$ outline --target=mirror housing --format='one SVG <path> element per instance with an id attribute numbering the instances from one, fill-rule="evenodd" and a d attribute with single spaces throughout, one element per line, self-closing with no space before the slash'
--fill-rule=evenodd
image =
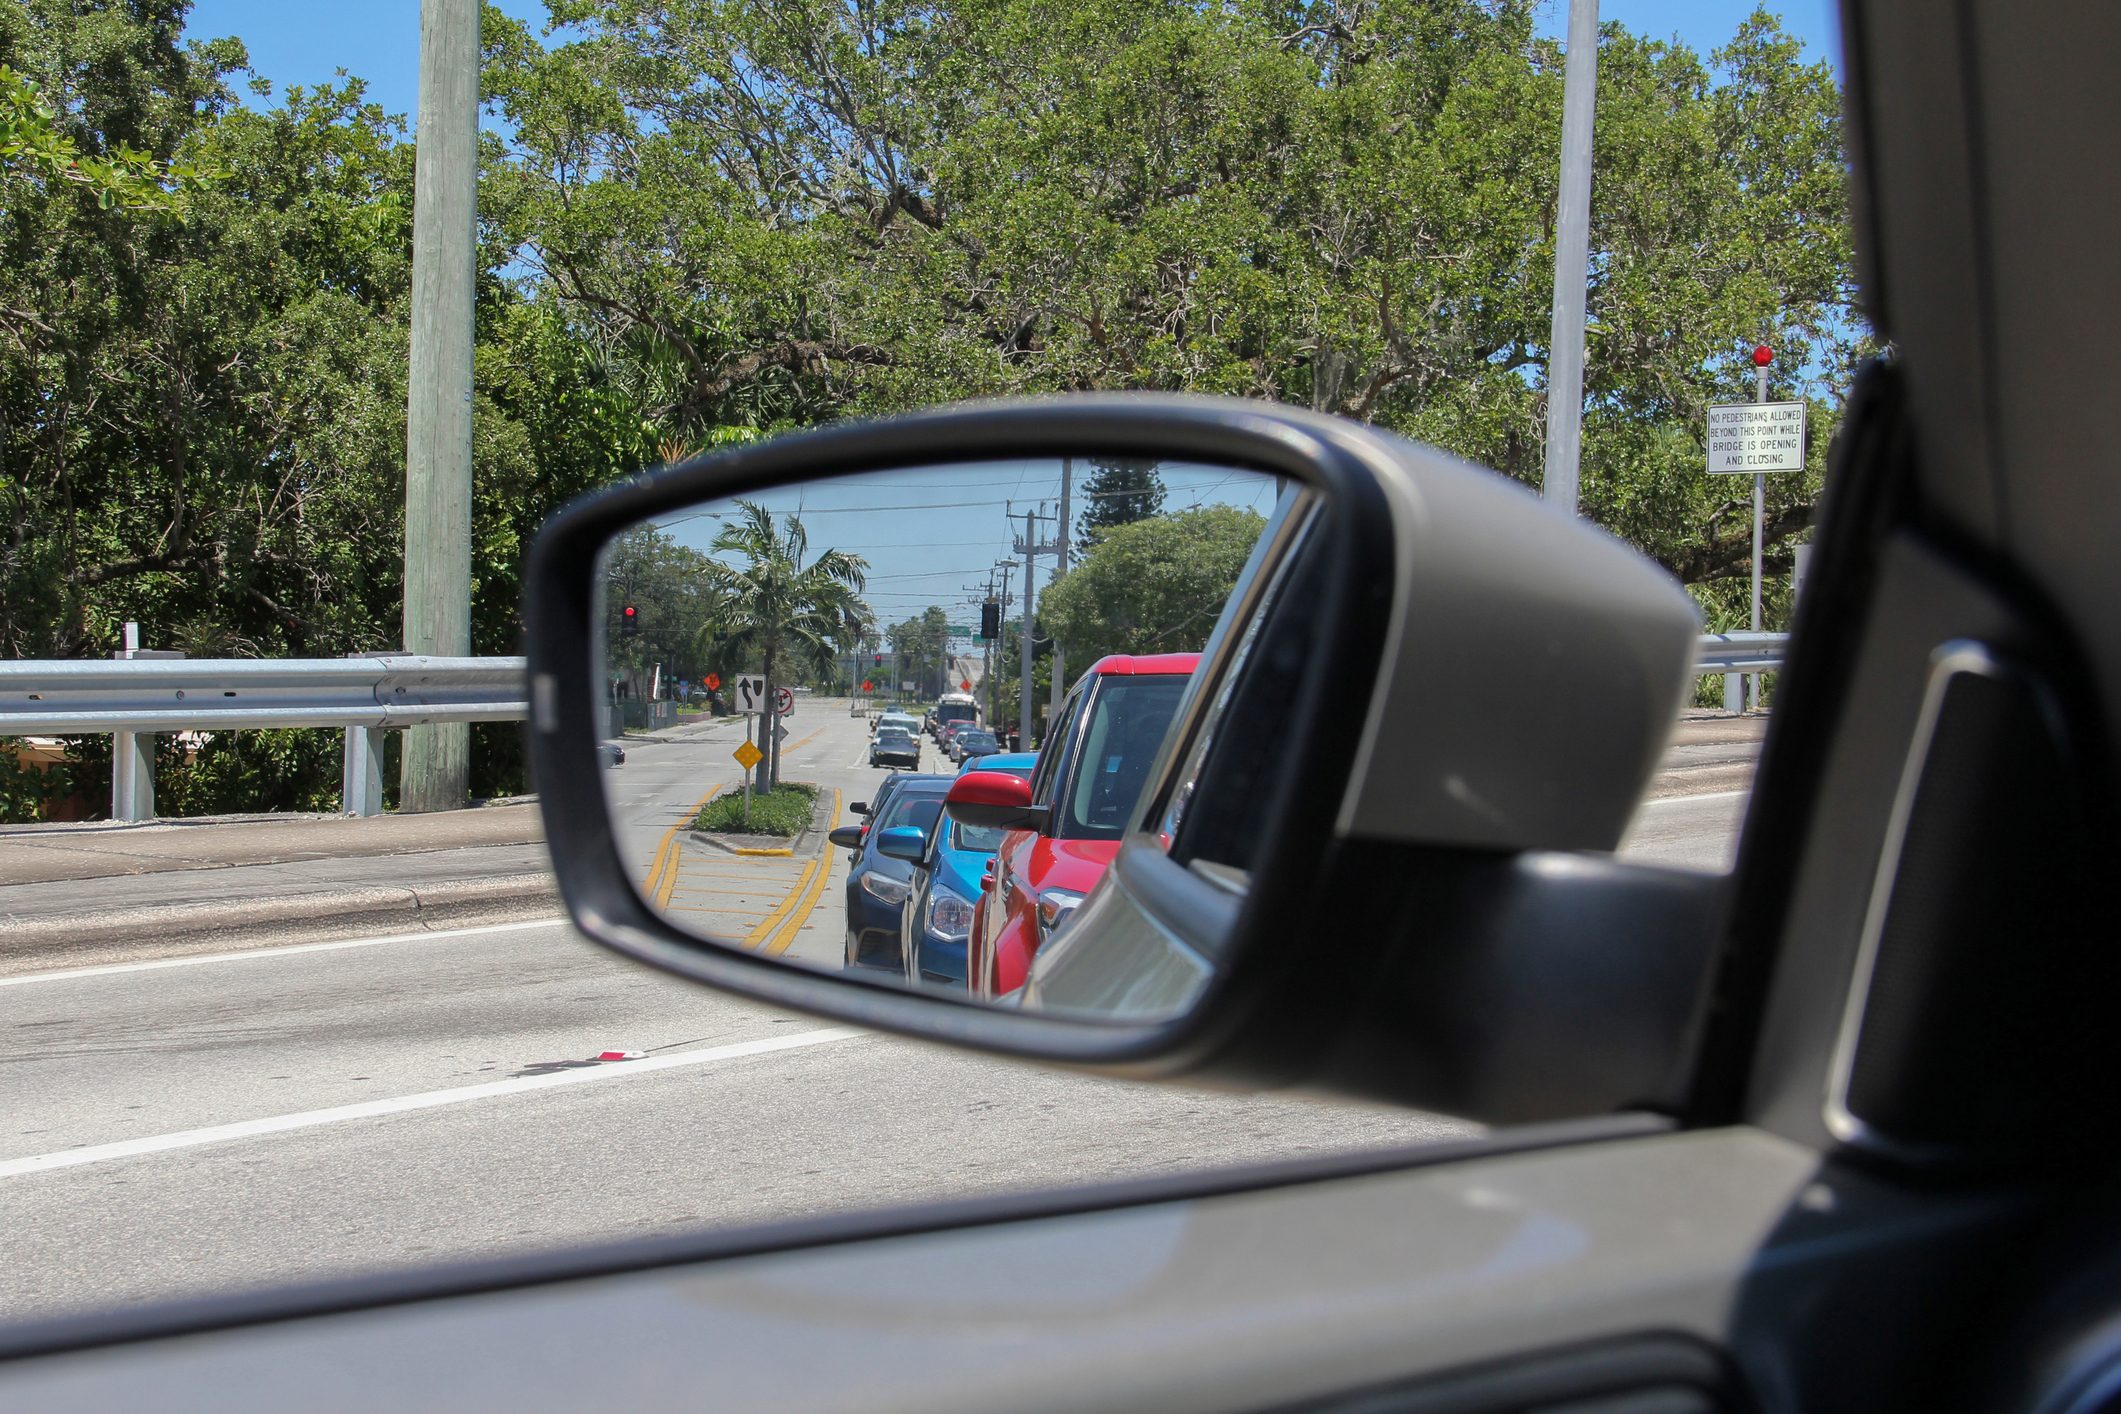
<path id="1" fill-rule="evenodd" d="M 1048 816 L 1048 809 L 1033 802 L 1028 780 L 1007 772 L 973 770 L 958 775 L 945 796 L 944 809 L 955 820 L 967 826 L 1002 829 L 1044 829 Z"/>
<path id="2" fill-rule="evenodd" d="M 923 862 L 926 852 L 926 833 L 918 828 L 900 826 L 884 830 L 878 839 L 878 852 L 892 858 L 918 865 Z"/>
<path id="3" fill-rule="evenodd" d="M 827 838 L 830 845 L 850 850 L 856 850 L 861 848 L 867 827 L 862 825 L 847 825 L 834 828 L 828 832 Z"/>
<path id="4" fill-rule="evenodd" d="M 1680 1104 L 1708 963 L 1720 939 L 1720 879 L 1620 864 L 1599 854 L 1618 844 L 1691 683 L 1698 612 L 1677 582 L 1629 547 L 1495 475 L 1360 424 L 1261 401 L 1138 393 L 995 402 L 818 430 L 731 449 L 595 492 L 554 517 L 534 546 L 526 576 L 530 751 L 561 896 L 584 935 L 630 957 L 721 989 L 843 1021 L 1122 1076 L 1207 1078 L 1236 1087 L 1304 1085 L 1505 1122 Z M 1027 987 L 1048 1009 L 983 1007 L 961 994 L 907 989 L 886 978 L 808 969 L 688 933 L 646 903 L 617 846 L 594 748 L 601 734 L 598 553 L 639 522 L 707 501 L 858 473 L 1059 456 L 1165 459 L 1227 466 L 1282 478 L 1301 513 L 1275 518 L 1208 639 L 1112 865 L 1059 937 L 1082 974 L 1100 954 L 1127 963 L 1154 951 L 1189 989 L 1152 997 L 1132 988 L 1123 1008 L 1081 1008 L 1035 963 Z M 965 823 L 1033 824 L 1028 785 L 975 770 L 955 779 L 945 809 Z M 1243 801 L 1243 867 L 1187 854 L 1215 795 Z M 1596 995 L 1568 1032 L 1480 1025 L 1481 1016 L 1534 1015 Z M 1568 978 L 1591 974 L 1628 983 L 1572 994 Z M 1324 919 L 1361 946 L 1321 947 Z M 1214 732 L 1220 720 L 1266 723 L 1261 730 Z"/>

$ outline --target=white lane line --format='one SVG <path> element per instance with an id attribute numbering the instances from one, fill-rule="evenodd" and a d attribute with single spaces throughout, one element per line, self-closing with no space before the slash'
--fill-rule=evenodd
<path id="1" fill-rule="evenodd" d="M 219 953 L 33 973 L 0 978 L 0 988 L 100 976 L 359 948 L 411 941 L 437 941 L 482 936 L 534 928 L 547 928 L 567 924 L 566 915 L 552 915 L 531 920 L 456 929 L 422 931 Z"/>
<path id="2" fill-rule="evenodd" d="M 828 1043 L 868 1034 L 854 1028 L 826 1028 L 709 1048 L 441 1090 L 72 1149 L 0 1162 L 0 1179 L 259 1136 L 572 1085 L 578 1085 Z"/>

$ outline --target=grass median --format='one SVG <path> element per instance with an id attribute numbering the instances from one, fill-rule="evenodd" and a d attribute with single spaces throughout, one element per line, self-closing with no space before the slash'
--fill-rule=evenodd
<path id="1" fill-rule="evenodd" d="M 691 828 L 697 831 L 792 837 L 800 833 L 811 821 L 819 788 L 808 783 L 784 782 L 769 793 L 752 795 L 748 826 L 744 820 L 744 800 L 741 790 L 722 792 L 702 808 L 694 819 Z"/>

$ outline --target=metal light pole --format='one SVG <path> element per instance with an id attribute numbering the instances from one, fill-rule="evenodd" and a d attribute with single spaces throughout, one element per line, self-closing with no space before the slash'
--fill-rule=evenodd
<path id="1" fill-rule="evenodd" d="M 422 0 L 419 98 L 415 178 L 405 521 L 403 635 L 406 653 L 461 657 L 470 655 L 473 297 L 475 276 L 479 42 L 479 0 Z M 400 810 L 423 811 L 461 807 L 468 797 L 468 725 L 453 723 L 416 726 L 407 731 L 402 764 Z"/>
<path id="2" fill-rule="evenodd" d="M 1548 373 L 1547 435 L 1542 496 L 1576 514 L 1579 499 L 1589 204 L 1591 180 L 1598 32 L 1598 0 L 1570 0 L 1568 46 L 1566 56 L 1562 146 L 1556 227 L 1555 273 Z"/>

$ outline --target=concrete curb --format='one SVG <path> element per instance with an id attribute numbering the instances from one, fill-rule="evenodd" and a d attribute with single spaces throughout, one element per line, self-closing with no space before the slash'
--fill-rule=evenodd
<path id="1" fill-rule="evenodd" d="M 0 935 L 0 956 L 10 967 L 30 959 L 152 944 L 157 952 L 205 944 L 236 947 L 261 935 L 300 930 L 303 942 L 392 931 L 408 931 L 557 914 L 561 905 L 552 875 L 538 871 L 407 886 L 365 886 L 151 907 L 127 907 L 8 922 Z"/>

